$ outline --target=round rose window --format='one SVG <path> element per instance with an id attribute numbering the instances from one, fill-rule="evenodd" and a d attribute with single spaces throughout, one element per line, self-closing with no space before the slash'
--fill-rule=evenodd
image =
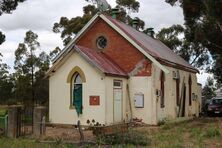
<path id="1" fill-rule="evenodd" d="M 96 42 L 98 49 L 104 49 L 107 45 L 107 39 L 103 36 L 101 36 L 97 38 Z"/>

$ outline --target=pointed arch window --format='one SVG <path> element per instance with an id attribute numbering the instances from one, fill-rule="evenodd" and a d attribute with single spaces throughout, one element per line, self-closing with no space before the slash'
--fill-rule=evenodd
<path id="1" fill-rule="evenodd" d="M 75 73 L 73 76 L 72 83 L 72 106 L 75 106 L 78 116 L 80 114 L 82 114 L 83 98 L 82 99 L 83 93 L 82 95 L 83 91 L 82 80 L 80 75 L 79 73 Z"/>
<path id="2" fill-rule="evenodd" d="M 189 89 L 189 106 L 193 105 L 192 104 L 192 79 L 190 74 L 189 77 L 189 81 L 188 79 Z"/>
<path id="3" fill-rule="evenodd" d="M 160 78 L 160 85 L 161 93 L 160 104 L 161 108 L 164 108 L 165 106 L 165 85 L 164 87 L 165 79 L 165 75 L 163 71 L 161 71 Z"/>
<path id="4" fill-rule="evenodd" d="M 178 107 L 180 104 L 180 75 L 178 70 L 177 72 L 178 78 L 176 80 L 176 103 Z"/>

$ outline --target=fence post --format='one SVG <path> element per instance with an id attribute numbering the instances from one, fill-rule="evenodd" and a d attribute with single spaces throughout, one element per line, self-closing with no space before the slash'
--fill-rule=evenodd
<path id="1" fill-rule="evenodd" d="M 44 117 L 46 113 L 46 108 L 44 107 L 36 107 L 34 108 L 33 119 L 33 125 L 34 123 L 33 128 L 33 132 L 34 136 L 38 137 L 44 134 L 43 130 L 44 131 L 43 127 L 44 129 L 44 125 L 41 123 L 45 122 L 42 120 L 44 120 L 43 116 Z"/>
<path id="2" fill-rule="evenodd" d="M 19 109 L 21 109 L 21 106 L 10 106 L 8 110 L 8 124 L 7 128 L 8 128 L 7 132 L 7 136 L 11 138 L 16 138 L 20 135 L 19 134 L 20 128 L 19 130 L 20 124 L 19 126 L 20 122 L 19 113 Z"/>

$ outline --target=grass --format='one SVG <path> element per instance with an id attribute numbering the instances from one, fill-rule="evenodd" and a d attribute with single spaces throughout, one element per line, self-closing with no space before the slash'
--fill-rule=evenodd
<path id="1" fill-rule="evenodd" d="M 127 145 L 144 146 L 149 146 L 151 142 L 151 141 L 145 134 L 138 132 L 131 130 L 133 131 L 130 131 L 122 133 L 118 133 L 105 136 L 101 137 L 101 141 L 100 142 L 110 145 Z"/>
<path id="2" fill-rule="evenodd" d="M 221 142 L 222 136 L 221 137 L 222 129 L 222 119 L 218 118 L 207 118 L 203 119 L 197 119 L 192 121 L 175 124 L 166 124 L 162 126 L 156 131 L 152 133 L 150 133 L 150 138 L 152 142 L 151 147 L 169 148 L 192 147 L 222 147 L 222 140 Z"/>
<path id="3" fill-rule="evenodd" d="M 172 124 L 165 124 L 161 126 L 157 127 L 141 127 L 133 128 L 132 131 L 128 131 L 131 133 L 126 133 L 118 135 L 111 135 L 111 137 L 104 137 L 107 139 L 102 139 L 102 144 L 108 145 L 112 145 L 112 147 L 116 147 L 120 148 L 124 147 L 129 148 L 133 148 L 138 146 L 141 147 L 170 148 L 174 148 L 195 147 L 200 148 L 204 147 L 221 148 L 222 146 L 222 118 L 204 118 L 200 119 L 196 119 L 192 121 L 188 121 L 180 123 Z M 81 146 L 70 144 L 63 144 L 61 140 L 52 144 L 46 143 L 39 143 L 38 141 L 31 139 L 16 139 L 0 138 L 0 146 L 6 148 L 30 148 L 28 147 L 36 148 L 40 148 L 38 147 L 45 148 L 72 148 L 79 147 Z M 90 145 L 84 145 L 81 147 L 98 147 L 98 145 L 94 146 Z"/>
<path id="4" fill-rule="evenodd" d="M 76 148 L 80 147 L 78 145 L 70 144 L 53 143 L 41 143 L 33 139 L 21 139 L 23 138 L 16 139 L 12 139 L 1 137 L 0 138 L 0 146 L 3 148 Z M 88 147 L 86 144 L 84 147 Z"/>

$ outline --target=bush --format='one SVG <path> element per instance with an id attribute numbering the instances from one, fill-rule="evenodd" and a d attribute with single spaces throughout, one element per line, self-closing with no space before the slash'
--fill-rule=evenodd
<path id="1" fill-rule="evenodd" d="M 7 113 L 7 110 L 5 109 L 0 109 L 0 117 L 4 117 Z"/>
<path id="2" fill-rule="evenodd" d="M 220 136 L 220 132 L 217 128 L 213 127 L 208 129 L 207 130 L 204 136 L 208 138 Z"/>
<path id="3" fill-rule="evenodd" d="M 145 135 L 141 133 L 133 131 L 124 133 L 117 133 L 109 135 L 105 135 L 101 138 L 103 142 L 103 143 L 113 145 L 123 144 L 127 145 L 129 144 L 143 146 L 147 146 L 151 144 L 151 140 Z"/>
<path id="4" fill-rule="evenodd" d="M 157 124 L 159 126 L 166 124 L 166 118 L 159 120 Z"/>

